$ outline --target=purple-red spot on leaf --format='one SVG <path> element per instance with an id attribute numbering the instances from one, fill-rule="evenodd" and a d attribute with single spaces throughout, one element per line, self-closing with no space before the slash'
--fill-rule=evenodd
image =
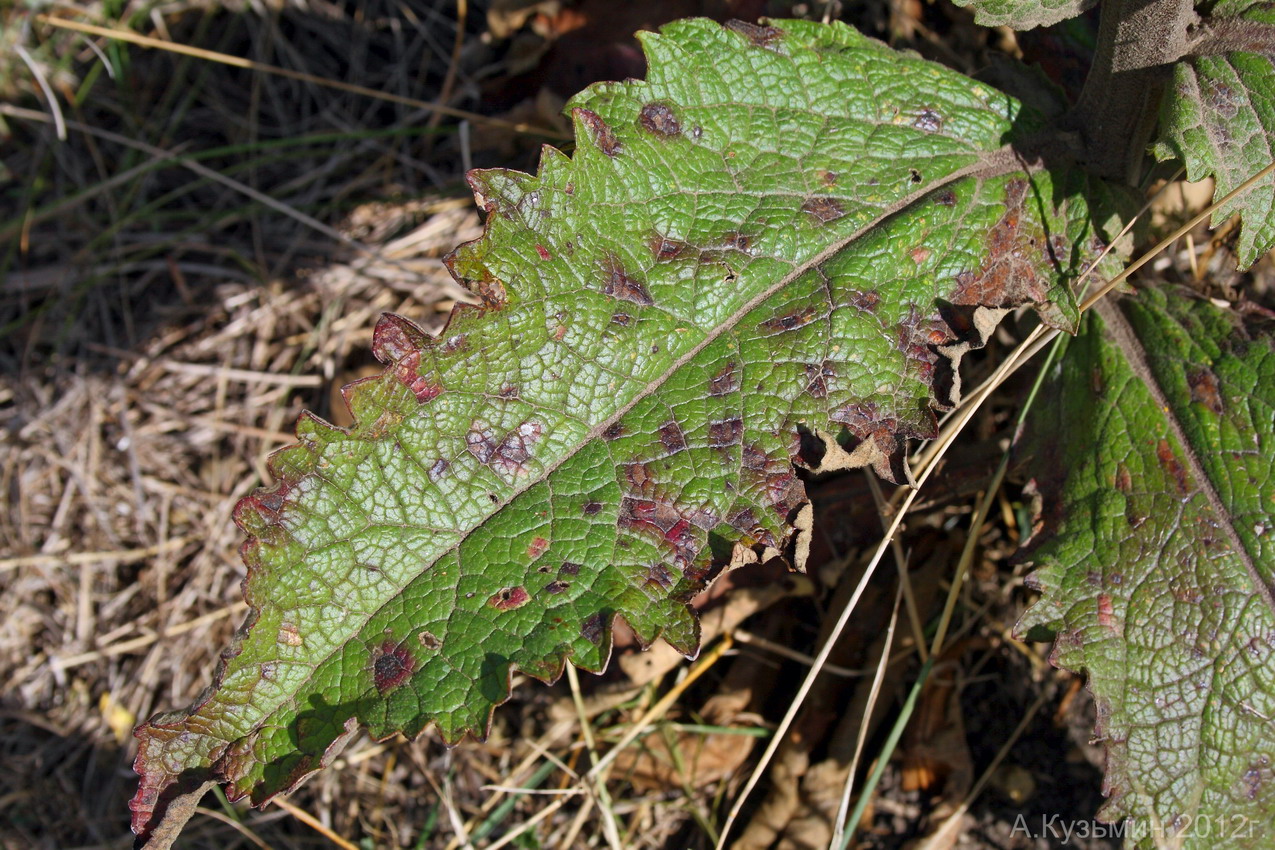
<path id="1" fill-rule="evenodd" d="M 804 485 L 796 475 L 787 456 L 771 457 L 755 446 L 749 445 L 743 450 L 741 482 L 746 487 L 760 495 L 764 503 L 771 505 L 781 518 L 787 519 L 789 515 L 807 501 Z"/>
<path id="2" fill-rule="evenodd" d="M 615 157 L 621 149 L 621 145 L 612 130 L 596 112 L 582 108 L 577 108 L 574 112 L 584 125 L 594 143 L 606 156 Z"/>
<path id="3" fill-rule="evenodd" d="M 643 582 L 646 587 L 652 589 L 667 590 L 672 587 L 674 582 L 672 573 L 661 563 L 657 562 L 650 565 L 646 568 Z"/>
<path id="4" fill-rule="evenodd" d="M 602 613 L 597 613 L 587 618 L 581 625 L 581 635 L 590 642 L 596 645 L 601 642 L 604 633 L 605 625 L 605 619 Z"/>
<path id="5" fill-rule="evenodd" d="M 582 511 L 583 509 L 584 514 L 592 516 L 598 514 L 602 509 L 602 504 L 597 501 L 589 501 L 583 505 Z"/>
<path id="6" fill-rule="evenodd" d="M 643 106 L 639 114 L 639 122 L 644 129 L 658 137 L 665 138 L 673 137 L 681 134 L 682 128 L 673 111 L 668 105 L 662 103 L 654 102 Z"/>
<path id="7" fill-rule="evenodd" d="M 529 559 L 533 561 L 539 558 L 549 547 L 549 541 L 543 537 L 537 536 L 532 541 L 527 548 L 526 553 Z"/>
<path id="8" fill-rule="evenodd" d="M 492 426 L 477 419 L 466 434 L 466 448 L 481 463 L 489 465 L 493 470 L 509 476 L 516 476 L 528 472 L 526 462 L 530 459 L 532 446 L 538 441 L 542 433 L 542 425 L 533 421 L 524 422 L 510 432 L 497 444 Z"/>
<path id="9" fill-rule="evenodd" d="M 649 306 L 654 303 L 642 282 L 628 275 L 617 259 L 613 255 L 606 264 L 603 291 L 607 295 L 642 306 Z"/>
<path id="10" fill-rule="evenodd" d="M 540 244 L 535 244 L 535 250 L 542 261 L 550 261 L 552 257 L 549 251 Z"/>
<path id="11" fill-rule="evenodd" d="M 564 592 L 569 589 L 570 585 L 567 581 L 555 580 L 545 586 L 545 590 L 547 593 L 555 595 Z"/>
<path id="12" fill-rule="evenodd" d="M 450 465 L 445 459 L 439 458 L 430 466 L 429 475 L 432 481 L 439 481 L 447 471 Z"/>
<path id="13" fill-rule="evenodd" d="M 650 497 L 627 495 L 622 499 L 617 524 L 618 528 L 643 534 L 655 539 L 671 549 L 674 564 L 684 572 L 691 564 L 701 547 L 695 532 L 696 527 L 706 532 L 716 526 L 719 519 L 707 510 L 688 510 L 680 508 L 669 499 L 657 493 L 652 493 Z"/>
<path id="14" fill-rule="evenodd" d="M 957 204 L 957 198 L 954 192 L 949 189 L 944 189 L 934 196 L 934 200 L 938 205 L 951 207 Z"/>
<path id="15" fill-rule="evenodd" d="M 491 427 L 485 423 L 476 420 L 466 435 L 466 448 L 480 463 L 487 464 L 495 454 L 497 446 L 494 433 Z"/>
<path id="16" fill-rule="evenodd" d="M 521 586 L 515 586 L 502 589 L 489 598 L 487 604 L 500 611 L 507 611 L 516 609 L 523 606 L 529 601 L 530 597 L 525 588 Z"/>
<path id="17" fill-rule="evenodd" d="M 912 126 L 927 133 L 935 133 L 941 131 L 943 124 L 943 120 L 940 114 L 933 109 L 928 107 L 922 109 L 912 123 Z"/>
<path id="18" fill-rule="evenodd" d="M 804 366 L 807 382 L 806 392 L 814 398 L 825 399 L 828 393 L 827 386 L 827 379 L 836 375 L 831 361 L 824 361 L 820 364 L 809 363 Z"/>
<path id="19" fill-rule="evenodd" d="M 669 261 L 680 257 L 688 247 L 685 243 L 656 235 L 648 243 L 654 256 L 657 261 Z"/>
<path id="20" fill-rule="evenodd" d="M 837 220 L 846 214 L 844 208 L 840 202 L 830 197 L 813 197 L 805 200 L 802 205 L 802 211 L 820 223 L 825 224 Z"/>
<path id="21" fill-rule="evenodd" d="M 681 451 L 687 447 L 684 434 L 680 426 L 676 421 L 671 420 L 659 428 L 659 435 L 661 443 L 669 453 L 675 453 Z"/>
<path id="22" fill-rule="evenodd" d="M 425 403 L 435 398 L 443 392 L 442 387 L 419 374 L 419 369 L 421 356 L 419 351 L 414 350 L 397 362 L 393 368 L 393 373 L 397 380 L 405 386 L 412 392 L 418 403 Z"/>
<path id="23" fill-rule="evenodd" d="M 424 331 L 406 318 L 390 313 L 384 313 L 374 329 L 372 347 L 374 356 L 381 362 L 386 364 L 396 362 L 413 353 L 418 353 L 429 344 L 430 338 Z"/>
<path id="24" fill-rule="evenodd" d="M 373 651 L 372 663 L 373 681 L 376 688 L 382 696 L 402 685 L 411 675 L 415 668 L 416 662 L 410 653 L 403 647 L 387 639 Z"/>
<path id="25" fill-rule="evenodd" d="M 739 444 L 743 430 L 742 418 L 733 417 L 725 420 L 710 421 L 708 431 L 709 445 L 716 448 Z"/>
<path id="26" fill-rule="evenodd" d="M 568 561 L 564 561 L 558 569 L 558 575 L 567 575 L 571 576 L 578 575 L 581 569 L 582 565 Z"/>

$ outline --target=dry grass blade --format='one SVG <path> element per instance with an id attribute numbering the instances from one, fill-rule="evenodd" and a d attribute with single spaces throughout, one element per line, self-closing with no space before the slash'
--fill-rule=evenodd
<path id="1" fill-rule="evenodd" d="M 38 22 L 87 34 L 123 41 L 145 47 L 166 50 L 213 62 L 275 75 L 308 83 L 332 88 L 370 98 L 382 100 L 502 128 L 513 132 L 569 140 L 571 138 L 555 131 L 520 123 L 511 122 L 446 106 L 377 90 L 359 85 L 326 78 L 229 55 L 215 51 L 178 44 L 145 36 L 125 30 L 113 29 L 40 14 L 34 17 Z"/>
<path id="2" fill-rule="evenodd" d="M 876 704 L 889 662 L 900 602 L 904 585 L 901 581 L 898 586 L 894 607 L 888 627 L 884 646 L 873 681 L 865 713 L 865 722 L 860 725 L 860 731 L 842 795 L 832 839 L 833 846 L 842 846 L 842 837 L 847 825 L 846 820 L 849 814 L 855 779 L 859 762 L 866 743 L 868 726 L 866 718 L 871 715 Z"/>

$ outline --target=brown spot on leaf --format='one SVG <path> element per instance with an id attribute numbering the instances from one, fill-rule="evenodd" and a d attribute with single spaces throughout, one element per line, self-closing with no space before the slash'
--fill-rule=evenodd
<path id="1" fill-rule="evenodd" d="M 739 370 L 735 361 L 729 362 L 716 374 L 709 380 L 709 394 L 714 397 L 728 394 L 737 390 L 739 386 Z"/>
<path id="2" fill-rule="evenodd" d="M 491 427 L 480 420 L 475 420 L 466 436 L 466 448 L 479 462 L 484 464 L 488 463 L 495 454 L 497 446 L 494 433 Z"/>
<path id="3" fill-rule="evenodd" d="M 603 439 L 609 441 L 613 441 L 622 436 L 625 432 L 624 426 L 619 422 L 614 422 L 602 432 Z"/>
<path id="4" fill-rule="evenodd" d="M 639 122 L 644 129 L 661 138 L 670 138 L 681 134 L 682 128 L 673 111 L 668 105 L 662 103 L 654 102 L 643 106 L 639 114 Z"/>
<path id="5" fill-rule="evenodd" d="M 841 203 L 833 197 L 808 197 L 802 204 L 802 211 L 820 223 L 826 223 L 837 220 L 845 215 L 845 210 Z"/>
<path id="6" fill-rule="evenodd" d="M 602 509 L 602 503 L 595 501 L 589 501 L 583 505 L 583 512 L 587 515 L 597 515 Z"/>
<path id="7" fill-rule="evenodd" d="M 446 339 L 439 350 L 444 354 L 450 355 L 467 349 L 467 334 L 461 333 L 450 336 Z"/>
<path id="8" fill-rule="evenodd" d="M 612 255 L 606 264 L 604 271 L 605 276 L 603 286 L 603 293 L 618 299 L 625 300 L 640 306 L 650 306 L 653 301 L 642 282 L 628 275 L 614 255 Z"/>
<path id="9" fill-rule="evenodd" d="M 741 417 L 733 417 L 728 419 L 709 422 L 708 439 L 710 446 L 717 448 L 733 445 L 739 443 L 743 433 L 743 425 Z"/>
<path id="10" fill-rule="evenodd" d="M 752 509 L 745 508 L 728 519 L 728 524 L 742 535 L 742 544 L 748 546 L 759 545 L 772 549 L 778 549 L 778 544 L 771 532 L 760 525 L 756 516 Z"/>
<path id="11" fill-rule="evenodd" d="M 1047 302 L 1056 262 L 1042 233 L 1024 227 L 1024 207 L 1029 194 L 1029 184 L 1025 179 L 1015 178 L 1006 184 L 1005 212 L 988 234 L 985 241 L 986 257 L 977 273 L 967 270 L 955 276 L 957 287 L 951 298 L 952 304 L 1010 307 L 1025 303 L 1042 303 Z"/>
<path id="12" fill-rule="evenodd" d="M 502 589 L 490 597 L 487 604 L 500 611 L 514 610 L 525 605 L 531 597 L 523 586 L 515 586 Z"/>
<path id="13" fill-rule="evenodd" d="M 854 292 L 849 298 L 849 304 L 862 312 L 875 313 L 880 303 L 881 299 L 879 293 L 874 290 L 866 292 Z"/>
<path id="14" fill-rule="evenodd" d="M 606 155 L 612 157 L 616 156 L 621 149 L 621 145 L 612 130 L 603 120 L 600 116 L 588 109 L 580 108 L 573 111 L 584 125 L 595 145 Z"/>
<path id="15" fill-rule="evenodd" d="M 913 121 L 912 126 L 925 132 L 930 133 L 935 133 L 941 131 L 944 122 L 938 112 L 931 108 L 927 107 L 922 109 Z"/>
<path id="16" fill-rule="evenodd" d="M 1157 445 L 1157 457 L 1163 469 L 1173 477 L 1179 494 L 1185 497 L 1190 491 L 1186 471 L 1177 458 L 1167 440 L 1161 439 Z"/>
<path id="17" fill-rule="evenodd" d="M 495 450 L 495 456 L 491 461 L 492 469 L 513 476 L 528 472 L 526 461 L 530 459 L 532 446 L 537 442 L 542 434 L 542 426 L 533 420 L 523 423 L 508 433 Z"/>
<path id="18" fill-rule="evenodd" d="M 556 595 L 564 592 L 569 589 L 570 585 L 567 581 L 555 580 L 545 586 L 545 592 Z"/>
<path id="19" fill-rule="evenodd" d="M 611 316 L 611 323 L 623 327 L 627 327 L 631 322 L 632 317 L 628 313 L 618 312 Z"/>
<path id="20" fill-rule="evenodd" d="M 558 569 L 558 575 L 567 575 L 571 576 L 578 575 L 581 569 L 581 565 L 573 562 L 564 561 Z"/>
<path id="21" fill-rule="evenodd" d="M 819 314 L 819 309 L 813 306 L 809 306 L 804 308 L 786 313 L 759 323 L 759 328 L 770 333 L 781 333 L 798 329 L 812 322 Z"/>
<path id="22" fill-rule="evenodd" d="M 938 205 L 952 207 L 957 203 L 957 198 L 954 192 L 949 189 L 944 189 L 934 196 L 934 200 Z"/>
<path id="23" fill-rule="evenodd" d="M 1118 465 L 1114 484 L 1116 488 L 1123 493 L 1127 493 L 1131 491 L 1132 487 L 1132 481 L 1130 472 L 1128 468 L 1124 463 Z"/>
<path id="24" fill-rule="evenodd" d="M 805 486 L 796 475 L 787 456 L 771 457 L 754 444 L 744 447 L 742 458 L 741 483 L 748 489 L 756 493 L 762 503 L 770 505 L 785 521 L 793 511 L 806 502 Z"/>
<path id="25" fill-rule="evenodd" d="M 549 542 L 545 537 L 535 536 L 526 551 L 528 558 L 534 561 L 540 557 L 549 548 Z"/>
<path id="26" fill-rule="evenodd" d="M 634 462 L 623 465 L 624 479 L 637 491 L 645 492 L 653 482 L 653 480 L 649 466 L 645 463 L 639 462 Z"/>
<path id="27" fill-rule="evenodd" d="M 682 451 L 687 445 L 683 432 L 679 424 L 675 420 L 671 420 L 659 428 L 660 441 L 666 450 L 671 453 Z"/>
<path id="28" fill-rule="evenodd" d="M 816 172 L 816 176 L 824 187 L 831 187 L 836 185 L 839 177 L 837 173 L 821 169 Z"/>
<path id="29" fill-rule="evenodd" d="M 1193 401 L 1204 405 L 1215 413 L 1220 415 L 1224 410 L 1217 376 L 1210 370 L 1205 367 L 1188 372 L 1187 379 Z"/>
<path id="30" fill-rule="evenodd" d="M 603 613 L 597 613 L 584 620 L 581 626 L 581 635 L 590 642 L 596 645 L 600 643 L 604 634 L 605 624 L 605 619 Z"/>
<path id="31" fill-rule="evenodd" d="M 484 310 L 498 310 L 503 308 L 507 302 L 507 294 L 504 286 L 499 280 L 477 280 L 470 285 L 470 291 L 478 297 Z"/>
<path id="32" fill-rule="evenodd" d="M 520 393 L 519 387 L 517 385 L 509 384 L 503 384 L 499 391 L 499 397 L 507 399 L 518 398 Z"/>
<path id="33" fill-rule="evenodd" d="M 820 364 L 808 364 L 804 366 L 807 382 L 806 392 L 815 398 L 827 398 L 827 379 L 836 375 L 832 361 L 825 360 Z"/>
<path id="34" fill-rule="evenodd" d="M 744 36 L 755 46 L 769 48 L 781 37 L 782 33 L 779 29 L 771 26 L 763 26 L 736 19 L 732 19 L 725 24 L 726 28 Z"/>
<path id="35" fill-rule="evenodd" d="M 285 621 L 279 626 L 277 637 L 277 641 L 282 644 L 293 647 L 301 646 L 304 642 L 296 625 Z"/>
<path id="36" fill-rule="evenodd" d="M 664 237 L 657 234 L 648 243 L 656 260 L 663 262 L 672 260 L 681 256 L 688 247 L 686 243 Z"/>
<path id="37" fill-rule="evenodd" d="M 436 651 L 441 648 L 442 642 L 434 635 L 428 631 L 423 631 L 418 633 L 417 638 L 422 647 L 432 651 Z"/>
<path id="38" fill-rule="evenodd" d="M 922 174 L 917 169 L 913 168 L 909 170 L 909 179 L 914 184 L 919 184 L 923 179 Z"/>
<path id="39" fill-rule="evenodd" d="M 374 685 L 380 694 L 384 695 L 402 685 L 411 675 L 415 668 L 415 660 L 406 649 L 390 640 L 386 640 L 372 652 L 372 668 Z"/>
<path id="40" fill-rule="evenodd" d="M 938 355 L 933 348 L 947 341 L 947 333 L 938 320 L 923 316 L 915 306 L 910 308 L 908 314 L 899 325 L 896 332 L 896 348 L 908 358 L 922 379 L 928 381 L 938 360 Z"/>
<path id="41" fill-rule="evenodd" d="M 673 563 L 683 572 L 690 566 L 701 547 L 696 530 L 708 531 L 717 525 L 719 519 L 707 510 L 689 510 L 679 507 L 670 499 L 648 488 L 649 495 L 627 495 L 623 497 L 617 521 L 617 528 L 650 536 L 672 549 Z"/>

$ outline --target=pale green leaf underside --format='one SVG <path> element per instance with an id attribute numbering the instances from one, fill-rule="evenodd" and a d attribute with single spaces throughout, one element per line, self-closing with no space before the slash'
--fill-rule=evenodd
<path id="1" fill-rule="evenodd" d="M 984 26 L 1007 26 L 1017 30 L 1027 30 L 1042 26 L 1048 26 L 1079 15 L 1096 4 L 1098 0 L 954 0 L 958 6 L 968 7 L 974 9 L 976 22 Z"/>
<path id="2" fill-rule="evenodd" d="M 1188 178 L 1195 182 L 1212 176 L 1216 182 L 1215 199 L 1223 196 L 1275 160 L 1275 59 L 1268 54 L 1236 52 L 1218 56 L 1197 57 L 1176 64 L 1172 85 L 1162 104 L 1161 133 L 1156 149 L 1161 158 L 1176 157 L 1186 164 Z M 1241 267 L 1247 267 L 1275 246 L 1275 177 L 1269 177 L 1214 213 L 1214 227 L 1239 212 L 1242 222 L 1238 250 Z M 1254 4 L 1242 14 L 1235 3 L 1214 11 L 1257 23 L 1275 24 L 1275 11 L 1267 4 Z"/>
<path id="3" fill-rule="evenodd" d="M 515 668 L 550 680 L 567 660 L 596 671 L 608 660 L 612 617 L 622 616 L 646 642 L 662 636 L 689 654 L 698 646 L 698 626 L 686 602 L 734 545 L 782 549 L 805 494 L 792 463 L 802 431 L 837 434 L 887 473 L 897 438 L 932 433 L 933 373 L 944 365 L 938 348 L 970 334 L 958 326 L 974 307 L 1036 303 L 1049 322 L 1068 327 L 1076 313 L 1065 287 L 1072 268 L 1101 247 L 1088 228 L 1085 205 L 1043 174 L 960 180 L 924 194 L 1036 123 L 1005 96 L 925 61 L 903 57 L 847 28 L 798 22 L 730 28 L 690 20 L 644 36 L 650 80 L 594 87 L 572 103 L 578 145 L 571 158 L 547 148 L 538 175 L 482 171 L 470 179 L 489 216 L 484 238 L 458 249 L 450 265 L 483 298 L 484 308 L 459 311 L 436 340 L 393 318 L 379 326 L 374 348 L 388 370 L 347 391 L 357 423 L 348 433 L 310 417 L 299 423 L 299 444 L 273 457 L 280 489 L 244 500 L 236 517 L 247 532 L 248 596 L 257 613 L 230 653 L 216 689 L 189 711 L 160 716 L 142 728 L 134 827 L 143 830 L 174 789 L 211 778 L 260 803 L 326 763 L 333 743 L 362 724 L 377 738 L 435 725 L 446 740 L 484 732 Z"/>
<path id="4" fill-rule="evenodd" d="M 1163 846 L 1247 848 L 1269 847 L 1275 828 L 1275 618 L 1270 593 L 1275 572 L 1275 323 L 1259 317 L 1244 318 L 1177 290 L 1151 290 L 1116 306 L 1162 394 L 1163 408 L 1134 371 L 1125 350 L 1105 335 L 1099 316 L 1086 317 L 1080 337 L 1070 341 L 1028 426 L 1037 450 L 1035 463 L 1047 528 L 1028 551 L 1040 568 L 1031 579 L 1044 593 L 1019 628 L 1045 625 L 1057 631 L 1054 660 L 1070 669 L 1086 669 L 1098 706 L 1098 734 L 1108 749 L 1109 819 L 1129 818 L 1131 845 L 1151 847 L 1159 824 Z"/>

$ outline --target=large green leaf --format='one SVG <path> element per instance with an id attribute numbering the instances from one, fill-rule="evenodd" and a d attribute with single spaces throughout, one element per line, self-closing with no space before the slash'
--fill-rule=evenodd
<path id="1" fill-rule="evenodd" d="M 1275 154 L 1275 58 L 1270 53 L 1235 51 L 1219 55 L 1197 56 L 1174 65 L 1173 87 L 1162 102 L 1161 135 L 1155 149 L 1162 158 L 1175 157 L 1185 162 L 1188 177 L 1193 181 L 1213 177 L 1217 183 L 1215 197 L 1219 199 L 1271 162 Z M 1215 227 L 1239 212 L 1243 221 L 1238 248 L 1240 264 L 1246 268 L 1275 246 L 1275 177 L 1269 177 L 1240 197 L 1215 211 L 1212 222 Z M 1229 0 L 1211 4 L 1211 19 L 1222 31 L 1242 35 L 1246 26 L 1275 24 L 1275 6 L 1264 0 Z"/>
<path id="2" fill-rule="evenodd" d="M 361 723 L 378 738 L 435 725 L 446 741 L 485 732 L 515 668 L 551 681 L 567 661 L 597 671 L 608 661 L 611 621 L 621 615 L 645 643 L 661 636 L 688 655 L 697 651 L 698 627 L 687 601 L 732 556 L 790 550 L 805 507 L 805 491 L 793 463 L 872 464 L 895 475 L 899 440 L 934 434 L 933 389 L 1002 308 L 1035 303 L 1047 321 L 1067 328 L 1076 315 L 1065 284 L 1100 247 L 1084 203 L 1042 172 L 1028 177 L 1001 146 L 1040 124 L 1004 95 L 933 64 L 900 55 L 846 27 L 793 22 L 762 27 L 690 21 L 645 36 L 649 81 L 595 86 L 570 104 L 578 145 L 571 159 L 547 147 L 537 176 L 487 170 L 469 178 L 488 219 L 484 237 L 455 251 L 449 266 L 482 299 L 480 308 L 460 308 L 436 339 L 393 315 L 380 322 L 373 345 L 386 370 L 345 390 L 356 424 L 347 431 L 308 416 L 297 426 L 300 443 L 272 457 L 277 486 L 239 505 L 251 613 L 207 692 L 188 710 L 159 716 L 141 727 L 134 828 L 146 834 L 164 811 L 214 780 L 259 804 L 317 770 Z"/>
<path id="3" fill-rule="evenodd" d="M 1150 290 L 1086 318 L 1080 337 L 1070 341 L 1027 427 L 1036 442 L 1035 476 L 1045 512 L 1029 553 L 1040 567 L 1030 580 L 1044 592 L 1019 627 L 1047 626 L 1057 631 L 1053 659 L 1067 668 L 1087 670 L 1098 708 L 1098 735 L 1108 749 L 1106 819 L 1130 818 L 1124 827 L 1135 845 L 1244 848 L 1268 847 L 1275 832 L 1275 632 L 1275 463 L 1275 324 L 1267 314 L 1219 307 L 1178 290 Z"/>

